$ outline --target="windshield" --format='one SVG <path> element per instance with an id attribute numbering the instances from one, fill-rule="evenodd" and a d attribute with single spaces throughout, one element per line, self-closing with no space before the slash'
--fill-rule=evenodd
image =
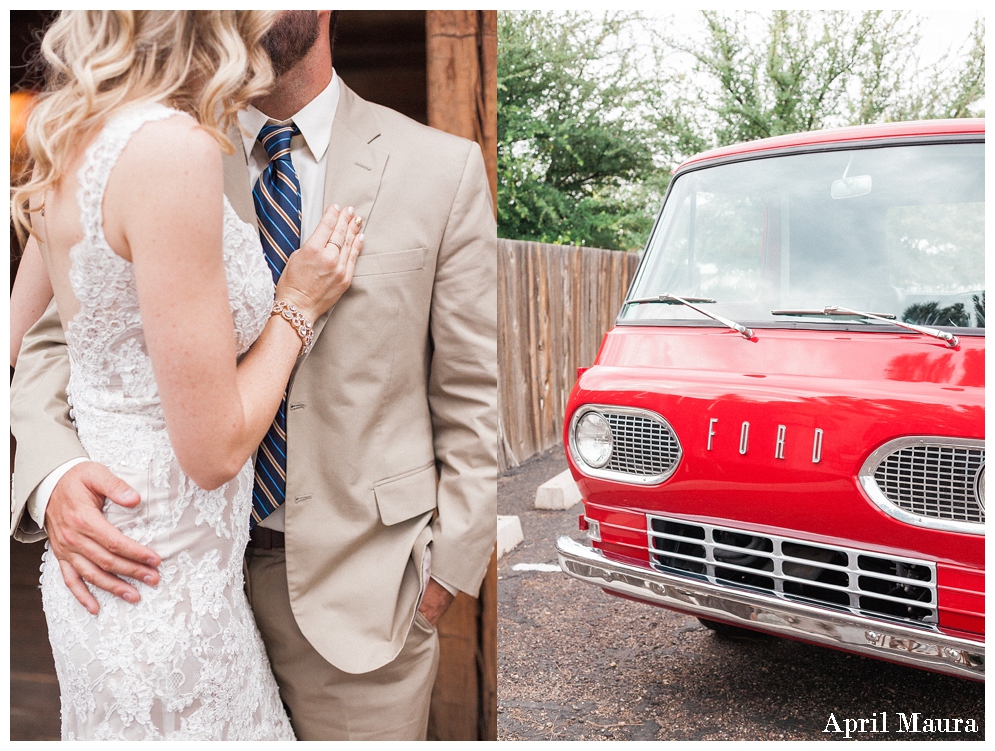
<path id="1" fill-rule="evenodd" d="M 882 326 L 883 322 L 865 318 L 818 315 L 828 306 L 872 313 L 923 326 L 984 327 L 984 146 L 981 142 L 854 149 L 772 157 L 708 167 L 676 177 L 627 300 L 644 300 L 666 294 L 715 300 L 698 306 L 741 323 L 763 326 Z M 623 307 L 619 323 L 653 320 L 716 325 L 683 305 L 630 302 Z"/>

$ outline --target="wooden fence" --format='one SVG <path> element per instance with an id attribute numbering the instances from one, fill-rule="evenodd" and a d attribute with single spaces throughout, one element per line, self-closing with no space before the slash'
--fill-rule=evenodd
<path id="1" fill-rule="evenodd" d="M 638 254 L 582 247 L 571 247 L 498 239 L 498 355 L 499 465 L 501 470 L 517 466 L 531 456 L 560 443 L 567 399 L 576 379 L 577 368 L 592 365 L 605 332 L 613 325 L 638 263 Z"/>

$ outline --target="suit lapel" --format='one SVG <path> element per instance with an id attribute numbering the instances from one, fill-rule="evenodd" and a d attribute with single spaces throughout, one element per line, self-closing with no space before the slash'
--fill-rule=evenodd
<path id="1" fill-rule="evenodd" d="M 374 143 L 380 135 L 380 128 L 371 105 L 359 97 L 340 81 L 340 95 L 330 137 L 323 198 L 323 208 L 335 203 L 341 206 L 353 206 L 359 215 L 368 218 L 376 198 L 387 159 L 387 154 L 378 149 Z"/>
<path id="2" fill-rule="evenodd" d="M 236 213 L 245 222 L 254 226 L 258 225 L 252 195 L 246 156 L 241 133 L 237 125 L 227 134 L 234 146 L 234 152 L 230 155 L 223 154 L 223 165 L 224 191 Z"/>
<path id="3" fill-rule="evenodd" d="M 336 203 L 341 207 L 353 206 L 359 216 L 364 218 L 364 232 L 369 232 L 369 221 L 389 155 L 377 147 L 376 142 L 381 132 L 374 108 L 345 85 L 340 79 L 340 96 L 331 130 L 323 196 L 323 208 Z M 327 322 L 331 310 L 314 323 L 314 332 L 316 339 Z M 304 360 L 307 356 L 299 359 L 291 375 L 291 385 Z"/>

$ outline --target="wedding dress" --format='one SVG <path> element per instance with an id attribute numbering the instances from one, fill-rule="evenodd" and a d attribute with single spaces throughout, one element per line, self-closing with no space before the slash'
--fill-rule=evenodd
<path id="1" fill-rule="evenodd" d="M 77 602 L 65 584 L 51 549 L 44 554 L 41 581 L 44 606 L 61 690 L 63 739 L 203 739 L 236 740 L 293 739 L 293 734 L 243 590 L 242 557 L 247 543 L 253 476 L 251 460 L 230 483 L 209 492 L 198 487 L 183 473 L 169 440 L 153 371 L 146 347 L 132 264 L 114 253 L 103 236 L 102 199 L 111 171 L 130 138 L 143 124 L 180 114 L 158 103 L 132 107 L 111 119 L 87 151 L 78 179 L 83 239 L 71 249 L 70 285 L 81 307 L 65 330 L 72 370 L 67 393 L 79 437 L 90 458 L 108 467 L 141 494 L 141 503 L 133 510 L 105 501 L 104 516 L 126 535 L 161 555 L 160 582 L 155 588 L 134 581 L 142 600 L 134 605 L 92 587 L 100 612 L 94 617 Z M 262 331 L 273 301 L 273 285 L 255 228 L 241 221 L 225 198 L 223 254 L 238 353 L 243 354 Z"/>

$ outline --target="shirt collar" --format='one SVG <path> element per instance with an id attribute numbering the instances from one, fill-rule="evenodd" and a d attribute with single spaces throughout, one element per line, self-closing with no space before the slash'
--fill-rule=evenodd
<path id="1" fill-rule="evenodd" d="M 330 140 L 331 124 L 336 113 L 340 90 L 339 79 L 333 68 L 332 79 L 326 88 L 291 118 L 299 129 L 315 161 L 319 161 L 327 149 Z M 270 118 L 251 105 L 237 114 L 243 130 L 243 142 L 246 154 L 250 154 L 261 129 L 269 122 Z"/>

